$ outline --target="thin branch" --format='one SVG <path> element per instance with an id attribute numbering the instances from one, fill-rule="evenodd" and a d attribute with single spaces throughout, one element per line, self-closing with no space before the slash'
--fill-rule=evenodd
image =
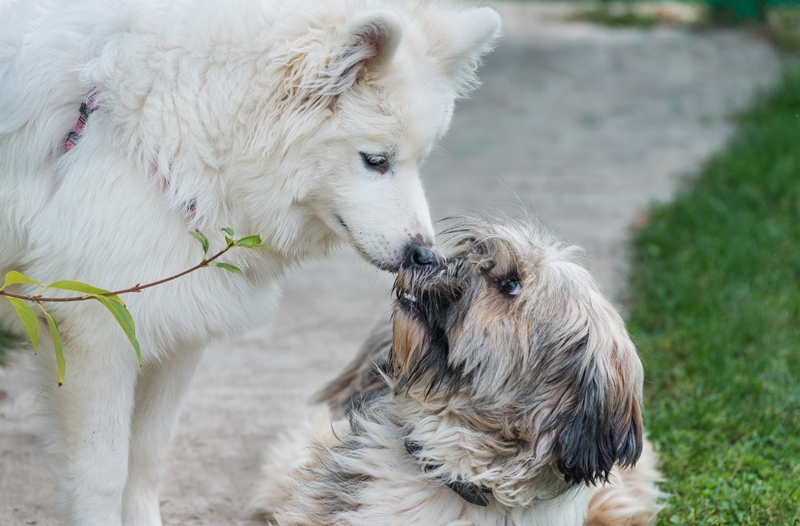
<path id="1" fill-rule="evenodd" d="M 232 241 L 229 241 L 225 248 L 216 254 L 209 258 L 205 258 L 197 265 L 191 268 L 169 277 L 143 285 L 138 284 L 130 288 L 99 294 L 96 294 L 100 296 L 113 296 L 130 293 L 135 293 L 176 279 L 202 268 L 206 267 L 225 253 L 236 244 Z M 94 298 L 91 296 L 83 296 L 62 298 L 58 297 L 43 297 L 36 295 L 31 296 L 12 293 L 0 290 L 0 296 L 4 296 L 21 299 L 35 303 L 44 302 L 72 302 L 88 300 Z"/>

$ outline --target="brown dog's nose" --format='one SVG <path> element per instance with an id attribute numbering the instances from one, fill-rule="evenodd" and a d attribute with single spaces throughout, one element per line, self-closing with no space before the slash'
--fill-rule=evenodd
<path id="1" fill-rule="evenodd" d="M 408 250 L 404 264 L 404 268 L 425 267 L 433 265 L 435 263 L 436 259 L 435 253 L 423 246 L 419 245 L 415 245 Z"/>

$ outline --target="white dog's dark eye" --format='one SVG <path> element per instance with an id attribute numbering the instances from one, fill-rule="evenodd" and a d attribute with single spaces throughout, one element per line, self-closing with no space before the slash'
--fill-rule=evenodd
<path id="1" fill-rule="evenodd" d="M 385 174 L 390 168 L 390 162 L 388 156 L 377 154 L 371 154 L 360 152 L 360 154 L 365 165 L 369 169 L 375 171 L 381 174 Z"/>
<path id="2" fill-rule="evenodd" d="M 515 279 L 504 279 L 499 281 L 499 286 L 501 291 L 505 294 L 509 296 L 517 296 L 521 289 L 521 284 Z"/>

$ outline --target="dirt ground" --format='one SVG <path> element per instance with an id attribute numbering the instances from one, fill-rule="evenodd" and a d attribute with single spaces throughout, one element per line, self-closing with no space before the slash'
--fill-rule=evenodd
<path id="1" fill-rule="evenodd" d="M 647 31 L 630 29 L 613 30 L 549 20 L 569 9 L 561 5 L 498 4 L 506 19 L 506 36 L 479 73 L 484 85 L 470 99 L 459 103 L 449 135 L 423 168 L 425 186 L 434 219 L 453 214 L 499 210 L 518 215 L 521 206 L 534 211 L 554 230 L 587 249 L 589 264 L 607 294 L 619 301 L 623 296 L 627 232 L 651 200 L 667 200 L 687 174 L 725 141 L 732 129 L 725 116 L 747 102 L 758 87 L 772 83 L 779 71 L 779 60 L 768 45 L 742 31 L 692 31 L 663 27 Z M 380 314 L 389 310 L 391 276 L 372 269 L 347 250 L 324 262 L 311 262 L 286 278 L 282 308 L 273 321 L 236 341 L 210 347 L 185 402 L 162 493 L 162 513 L 166 525 L 254 525 L 260 522 L 244 516 L 243 505 L 257 475 L 262 448 L 284 427 L 293 425 L 307 409 L 306 399 L 350 358 Z M 27 354 L 20 354 L 10 369 L 0 370 L 0 525 L 55 525 L 53 485 L 46 470 L 37 461 L 35 420 L 31 415 L 37 397 L 24 375 Z"/>

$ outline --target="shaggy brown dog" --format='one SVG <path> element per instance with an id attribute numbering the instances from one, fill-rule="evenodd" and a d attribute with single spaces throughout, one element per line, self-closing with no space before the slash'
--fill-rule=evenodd
<path id="1" fill-rule="evenodd" d="M 642 525 L 651 523 L 659 510 L 655 454 L 644 441 L 640 408 L 643 368 L 620 316 L 600 292 L 588 271 L 574 261 L 577 251 L 534 223 L 491 222 L 466 218 L 450 230 L 449 257 L 442 257 L 422 247 L 409 255 L 395 282 L 396 301 L 391 325 L 377 329 L 354 362 L 319 395 L 336 421 L 332 426 L 326 413 L 313 428 L 294 434 L 270 450 L 253 506 L 279 525 L 479 525 L 576 526 L 585 524 Z"/>

